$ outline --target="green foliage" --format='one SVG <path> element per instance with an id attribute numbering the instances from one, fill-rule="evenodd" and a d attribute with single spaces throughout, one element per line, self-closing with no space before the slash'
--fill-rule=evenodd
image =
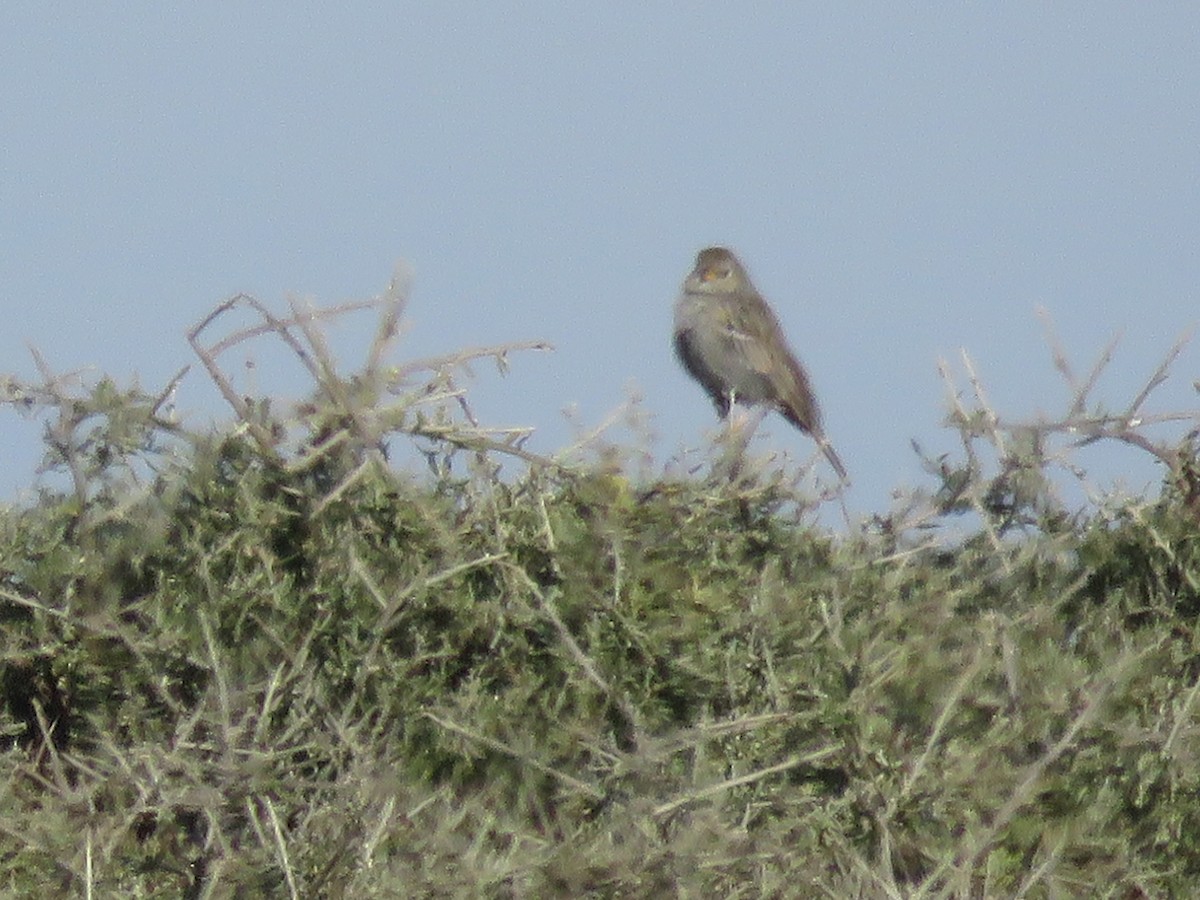
<path id="1" fill-rule="evenodd" d="M 104 420 L 89 419 L 87 447 L 113 447 L 100 473 L 79 465 L 86 445 L 60 433 L 63 467 L 84 473 L 68 492 L 0 515 L 2 881 L 7 894 L 153 897 L 1190 896 L 1200 884 L 1198 558 L 1193 504 L 1175 491 L 1104 514 L 1062 516 L 1046 494 L 1027 505 L 1038 515 L 987 519 L 957 542 L 917 542 L 897 517 L 872 532 L 834 536 L 807 524 L 811 505 L 776 474 L 668 479 L 634 476 L 609 452 L 600 466 L 532 459 L 521 473 L 501 477 L 493 457 L 520 448 L 437 412 L 405 419 L 415 388 L 382 431 L 330 388 L 293 445 L 267 403 L 256 403 L 256 425 L 167 446 L 154 404 L 130 392 L 107 441 Z M 399 433 L 424 442 L 434 475 L 402 476 L 374 455 L 380 440 Z M 958 497 L 988 498 L 989 479 L 948 467 Z M 155 472 L 140 488 L 113 470 Z M 106 383 L 101 392 L 111 415 L 121 394 Z"/>
<path id="2" fill-rule="evenodd" d="M 1167 503 L 1065 536 L 1035 537 L 1000 549 L 882 553 L 872 540 L 832 539 L 783 514 L 779 487 L 672 482 L 637 488 L 611 474 L 533 472 L 510 482 L 471 479 L 428 485 L 376 472 L 318 511 L 312 475 L 282 471 L 228 437 L 146 505 L 81 533 L 70 500 L 9 514 L 3 526 L 8 884 L 78 886 L 87 845 L 101 892 L 141 896 L 231 889 L 286 897 L 289 876 L 301 896 L 653 894 L 661 889 L 709 895 L 808 893 L 875 895 L 899 884 L 931 893 L 1096 891 L 1119 882 L 1166 894 L 1200 882 L 1194 701 L 1200 673 L 1194 627 L 1194 526 Z"/>

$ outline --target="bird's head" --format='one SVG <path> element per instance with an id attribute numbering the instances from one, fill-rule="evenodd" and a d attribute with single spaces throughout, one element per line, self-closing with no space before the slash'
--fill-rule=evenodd
<path id="1" fill-rule="evenodd" d="M 698 254 L 695 267 L 685 282 L 685 290 L 692 293 L 701 293 L 722 294 L 745 290 L 749 287 L 749 279 L 744 268 L 732 251 L 722 247 L 711 247 L 703 250 Z"/>

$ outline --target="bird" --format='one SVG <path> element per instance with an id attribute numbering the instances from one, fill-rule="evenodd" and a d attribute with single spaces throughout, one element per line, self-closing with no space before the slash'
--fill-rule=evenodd
<path id="1" fill-rule="evenodd" d="M 776 409 L 790 423 L 812 437 L 842 481 L 848 477 L 842 461 L 824 433 L 821 412 L 810 385 L 809 377 L 787 342 L 776 315 L 753 284 L 745 267 L 731 250 L 720 246 L 701 249 L 674 305 L 674 349 L 684 368 L 708 393 L 722 419 L 727 418 L 735 402 Z"/>

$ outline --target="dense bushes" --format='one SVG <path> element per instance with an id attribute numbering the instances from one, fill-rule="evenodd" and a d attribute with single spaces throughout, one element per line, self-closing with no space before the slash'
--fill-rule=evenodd
<path id="1" fill-rule="evenodd" d="M 515 440 L 452 414 L 461 397 L 448 360 L 430 367 L 426 382 L 376 366 L 340 387 L 319 380 L 321 397 L 286 421 L 257 404 L 254 419 L 219 435 L 189 435 L 163 417 L 160 398 L 111 387 L 74 398 L 69 428 L 61 418 L 53 446 L 69 487 L 0 516 L 3 738 L 3 884 L 11 895 L 190 896 L 1188 896 L 1200 882 L 1196 518 L 1179 490 L 1110 513 L 1060 514 L 1035 490 L 996 507 L 997 479 L 977 463 L 944 467 L 942 490 L 868 526 L 835 535 L 811 525 L 812 503 L 776 471 L 752 465 L 737 479 L 701 473 L 676 481 L 630 475 L 608 452 L 602 464 L 535 459 Z M 381 458 L 382 443 L 416 441 L 432 464 L 429 476 L 399 474 Z M 966 509 L 979 517 L 955 542 L 912 525 Z M 516 454 L 526 468 L 502 472 L 497 460 Z"/>

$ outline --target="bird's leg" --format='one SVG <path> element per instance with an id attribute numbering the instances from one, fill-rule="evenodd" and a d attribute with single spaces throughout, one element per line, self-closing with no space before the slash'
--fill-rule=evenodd
<path id="1" fill-rule="evenodd" d="M 736 396 L 731 392 L 729 399 L 729 411 L 725 418 L 725 426 L 723 438 L 724 447 L 720 464 L 731 481 L 737 480 L 742 471 L 749 442 L 769 410 L 765 407 L 755 407 L 748 411 L 743 410 L 736 405 Z"/>

